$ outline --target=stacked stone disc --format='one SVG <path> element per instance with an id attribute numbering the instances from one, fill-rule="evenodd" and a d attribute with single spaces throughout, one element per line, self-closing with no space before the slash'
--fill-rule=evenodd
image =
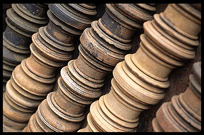
<path id="1" fill-rule="evenodd" d="M 129 54 L 125 56 L 125 60 L 117 64 L 113 71 L 113 78 L 111 81 L 111 89 L 109 93 L 100 97 L 101 98 L 90 105 L 90 112 L 87 116 L 88 125 L 84 128 L 79 130 L 79 132 L 130 132 L 136 131 L 139 123 L 139 116 L 141 112 L 148 109 L 153 105 L 158 103 L 165 95 L 164 90 L 169 87 L 170 83 L 168 77 L 171 71 L 175 68 L 182 65 L 189 60 L 195 58 L 195 49 L 199 44 L 197 35 L 198 35 L 201 29 L 200 25 L 201 23 L 201 12 L 199 11 L 191 5 L 187 4 L 169 4 L 165 11 L 159 14 L 154 14 L 154 20 L 145 22 L 144 25 L 144 33 L 140 37 L 141 40 L 139 49 L 133 54 Z"/>
<path id="2" fill-rule="evenodd" d="M 96 15 L 96 6 L 91 4 L 83 4 L 83 6 L 76 4 L 49 4 L 49 9 L 47 14 L 49 18 L 49 23 L 44 27 L 39 27 L 38 32 L 32 35 L 32 42 L 30 46 L 31 55 L 26 59 L 22 60 L 20 64 L 16 67 L 12 73 L 11 79 L 6 83 L 6 90 L 3 96 L 3 128 L 4 132 L 21 131 L 25 127 L 28 122 L 30 117 L 36 110 L 41 101 L 46 97 L 49 92 L 53 90 L 53 86 L 56 79 L 57 71 L 67 63 L 72 57 L 74 48 L 74 44 L 75 38 L 79 36 L 83 31 L 86 27 L 90 26 L 91 23 Z"/>
<path id="3" fill-rule="evenodd" d="M 67 65 L 61 69 L 60 73 L 61 75 L 58 79 L 58 87 L 57 91 L 49 93 L 46 99 L 39 105 L 38 109 L 34 115 L 32 115 L 27 126 L 25 127 L 23 131 L 40 132 L 70 132 L 75 131 L 79 129 L 81 125 L 81 121 L 84 119 L 85 115 L 84 109 L 95 100 L 102 95 L 102 91 L 101 90 L 104 84 L 104 80 L 107 73 L 111 71 L 116 64 L 124 59 L 126 52 L 131 49 L 131 43 L 134 32 L 139 28 L 143 28 L 142 27 L 143 22 L 152 19 L 152 15 L 155 11 L 155 7 L 151 5 L 144 4 L 140 5 L 134 4 L 106 4 L 107 9 L 103 16 L 97 21 L 93 21 L 90 28 L 85 29 L 80 37 L 79 56 L 74 60 L 69 61 Z"/>
<path id="4" fill-rule="evenodd" d="M 190 74 L 189 79 L 189 86 L 184 93 L 179 94 L 172 97 L 170 102 L 166 102 L 161 105 L 156 114 L 156 118 L 154 118 L 152 122 L 153 130 L 155 132 L 197 132 L 201 131 L 201 62 L 195 62 L 193 66 L 193 74 Z"/>
<path id="5" fill-rule="evenodd" d="M 7 26 L 4 32 L 3 33 L 3 91 L 5 91 L 5 86 L 6 82 L 10 79 L 12 72 L 17 65 L 24 59 L 28 57 L 30 54 L 29 46 L 32 41 L 31 42 L 31 37 L 33 33 L 37 32 L 39 27 L 40 27 L 47 24 L 48 20 L 46 13 L 48 8 L 47 5 L 43 4 L 12 4 L 12 8 L 9 8 L 6 12 L 7 17 L 6 18 L 6 22 Z"/>

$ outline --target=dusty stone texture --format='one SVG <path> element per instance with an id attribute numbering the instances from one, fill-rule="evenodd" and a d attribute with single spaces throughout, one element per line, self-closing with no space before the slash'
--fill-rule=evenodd
<path id="1" fill-rule="evenodd" d="M 96 4 L 96 9 L 97 13 L 95 21 L 96 20 L 97 20 L 102 17 L 105 11 L 105 3 L 103 4 Z M 78 56 L 79 55 L 78 46 L 80 43 L 80 39 L 79 41 L 80 36 L 78 36 L 77 38 L 76 36 L 75 45 L 74 43 L 75 49 L 73 55 L 73 59 L 76 59 Z"/>

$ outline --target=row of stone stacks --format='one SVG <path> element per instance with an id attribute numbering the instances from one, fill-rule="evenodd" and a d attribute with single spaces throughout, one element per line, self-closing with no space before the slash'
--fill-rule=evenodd
<path id="1" fill-rule="evenodd" d="M 109 93 L 100 97 L 100 99 L 92 103 L 90 107 L 90 111 L 87 116 L 87 121 L 88 123 L 85 128 L 79 130 L 78 132 L 130 132 L 136 131 L 139 123 L 139 116 L 141 112 L 148 109 L 153 105 L 158 103 L 165 95 L 165 89 L 169 87 L 170 83 L 168 77 L 172 70 L 177 67 L 182 65 L 189 60 L 195 58 L 195 48 L 199 45 L 198 36 L 201 29 L 200 25 L 201 23 L 201 12 L 194 7 L 195 5 L 186 4 L 169 4 L 166 9 L 162 13 L 154 15 L 154 20 L 145 22 L 144 25 L 144 33 L 140 37 L 141 40 L 139 49 L 133 54 L 129 54 L 125 56 L 125 61 L 118 63 L 113 71 L 113 78 L 111 81 L 111 89 Z M 195 6 L 201 7 L 200 4 Z"/>
<path id="2" fill-rule="evenodd" d="M 46 14 L 48 7 L 46 4 L 11 4 L 12 8 L 9 8 L 6 12 L 7 17 L 6 18 L 6 22 L 7 26 L 4 32 L 3 33 L 3 91 L 5 91 L 5 86 L 6 82 L 10 79 L 12 72 L 17 65 L 24 59 L 28 57 L 30 54 L 29 46 L 32 41 L 31 40 L 31 35 L 38 31 L 38 28 L 47 24 L 48 23 L 48 19 Z"/>
<path id="3" fill-rule="evenodd" d="M 69 61 L 67 65 L 61 69 L 61 75 L 58 79 L 58 87 L 57 91 L 49 93 L 46 98 L 38 107 L 38 109 L 34 115 L 32 115 L 27 126 L 22 130 L 25 132 L 71 132 L 76 131 L 80 128 L 82 120 L 85 118 L 85 108 L 101 96 L 102 92 L 102 88 L 104 84 L 104 79 L 107 73 L 111 71 L 117 63 L 123 60 L 125 55 L 127 51 L 131 49 L 131 41 L 134 33 L 137 29 L 142 28 L 142 24 L 146 21 L 152 19 L 152 15 L 156 10 L 153 4 L 106 4 L 106 11 L 102 17 L 97 21 L 93 21 L 90 28 L 86 28 L 83 32 L 80 38 L 79 52 L 79 56 L 74 60 Z"/>
<path id="4" fill-rule="evenodd" d="M 190 74 L 189 79 L 189 87 L 182 93 L 178 95 L 176 95 L 172 97 L 170 102 L 166 102 L 161 105 L 156 114 L 156 118 L 154 118 L 152 122 L 153 130 L 155 132 L 197 132 L 201 131 L 201 62 L 195 62 L 193 66 L 193 74 Z"/>
<path id="5" fill-rule="evenodd" d="M 92 4 L 49 4 L 49 10 L 47 11 L 47 15 L 49 18 L 49 22 L 46 26 L 38 28 L 38 32 L 32 35 L 32 42 L 30 46 L 31 55 L 27 58 L 21 61 L 21 63 L 16 67 L 12 73 L 11 79 L 6 83 L 6 90 L 3 95 L 3 132 L 21 131 L 27 124 L 31 115 L 35 112 L 38 106 L 42 100 L 46 98 L 47 94 L 53 90 L 53 86 L 56 79 L 56 75 L 58 70 L 66 64 L 72 57 L 74 46 L 75 38 L 81 34 L 85 28 L 90 26 L 91 22 L 95 19 L 96 15 L 96 6 Z M 26 27 L 30 25 L 25 25 Z M 50 115 L 46 114 L 48 117 Z M 13 10 L 7 11 L 9 12 Z"/>

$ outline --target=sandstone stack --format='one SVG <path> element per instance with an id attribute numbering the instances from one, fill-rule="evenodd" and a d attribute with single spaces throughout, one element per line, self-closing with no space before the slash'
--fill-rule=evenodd
<path id="1" fill-rule="evenodd" d="M 165 95 L 165 89 L 171 85 L 168 77 L 172 70 L 177 67 L 182 66 L 189 60 L 193 59 L 195 56 L 195 48 L 199 45 L 198 36 L 201 29 L 201 13 L 194 5 L 186 4 L 169 4 L 165 11 L 159 14 L 154 14 L 154 20 L 148 21 L 144 23 L 144 33 L 140 37 L 141 40 L 139 49 L 133 54 L 129 54 L 125 56 L 125 60 L 117 64 L 113 71 L 113 78 L 111 82 L 111 89 L 109 93 L 103 96 L 98 100 L 91 104 L 90 111 L 87 117 L 88 125 L 84 128 L 79 130 L 79 132 L 131 132 L 136 131 L 139 123 L 139 116 L 141 112 L 148 109 L 153 105 L 157 104 Z M 200 4 L 195 6 L 200 7 Z"/>
<path id="2" fill-rule="evenodd" d="M 48 23 L 48 19 L 46 13 L 49 7 L 45 4 L 12 4 L 12 8 L 9 8 L 6 12 L 7 17 L 6 18 L 6 22 L 7 26 L 4 32 L 3 33 L 3 91 L 5 91 L 5 86 L 6 82 L 10 79 L 12 72 L 17 65 L 24 59 L 28 57 L 30 54 L 29 46 L 32 41 L 31 40 L 31 35 L 38 31 L 38 28 L 47 24 Z"/>
<path id="3" fill-rule="evenodd" d="M 117 63 L 123 60 L 125 55 L 131 48 L 131 43 L 134 32 L 138 29 L 142 27 L 143 22 L 147 21 L 152 19 L 152 14 L 154 13 L 155 9 L 154 5 L 142 4 L 106 4 L 107 9 L 103 16 L 97 21 L 93 21 L 90 28 L 85 29 L 80 37 L 79 56 L 74 60 L 69 61 L 67 65 L 61 69 L 61 75 L 58 79 L 58 88 L 56 92 L 52 92 L 48 94 L 46 99 L 40 104 L 37 111 L 31 118 L 28 124 L 23 131 L 40 132 L 72 132 L 77 130 L 80 128 L 81 122 L 85 116 L 84 112 L 84 108 L 100 97 L 102 93 L 101 88 L 103 87 L 106 74 L 111 71 Z"/>
<path id="4" fill-rule="evenodd" d="M 49 9 L 47 13 L 49 20 L 48 25 L 39 28 L 37 33 L 32 35 L 32 42 L 30 46 L 31 55 L 26 59 L 22 60 L 20 64 L 16 67 L 12 73 L 11 79 L 7 82 L 6 86 L 6 90 L 3 96 L 3 128 L 4 132 L 9 131 L 21 131 L 27 124 L 31 115 L 35 112 L 37 108 L 40 103 L 47 95 L 47 94 L 53 90 L 53 86 L 56 79 L 57 71 L 67 63 L 72 57 L 74 48 L 75 38 L 81 34 L 85 28 L 89 26 L 96 16 L 96 6 L 92 4 L 49 4 Z"/>
<path id="5" fill-rule="evenodd" d="M 166 102 L 161 105 L 156 114 L 156 118 L 154 118 L 152 122 L 153 130 L 155 132 L 197 132 L 201 131 L 201 62 L 195 62 L 193 66 L 193 74 L 190 74 L 189 79 L 189 87 L 182 93 L 178 95 L 176 95 L 172 97 L 170 102 Z"/>

